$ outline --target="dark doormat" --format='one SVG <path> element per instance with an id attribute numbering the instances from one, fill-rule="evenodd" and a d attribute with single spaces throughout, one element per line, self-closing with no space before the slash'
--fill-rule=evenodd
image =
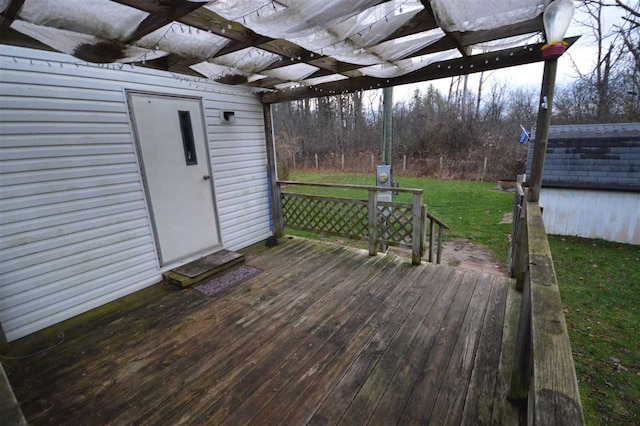
<path id="1" fill-rule="evenodd" d="M 194 289 L 208 296 L 214 296 L 261 273 L 262 271 L 256 268 L 246 265 L 239 265 L 202 281 L 201 283 L 194 287 Z"/>

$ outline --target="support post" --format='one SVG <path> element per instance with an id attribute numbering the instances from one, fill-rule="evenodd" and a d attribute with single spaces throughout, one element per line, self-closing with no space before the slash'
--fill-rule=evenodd
<path id="1" fill-rule="evenodd" d="M 512 400 L 522 400 L 526 399 L 529 392 L 532 369 L 532 356 L 531 323 L 531 302 L 530 281 L 526 279 L 523 291 L 516 341 L 513 369 L 508 394 L 508 398 Z"/>
<path id="2" fill-rule="evenodd" d="M 433 219 L 430 220 L 429 241 L 429 249 L 428 260 L 429 262 L 433 262 L 434 249 L 434 239 L 435 223 Z"/>
<path id="3" fill-rule="evenodd" d="M 421 255 L 424 256 L 426 252 L 427 242 L 426 236 L 427 222 L 427 206 L 423 204 L 421 208 L 421 213 L 422 229 L 421 234 L 422 242 Z"/>
<path id="4" fill-rule="evenodd" d="M 482 181 L 484 182 L 486 177 L 487 168 L 488 160 L 488 159 L 485 155 L 484 159 L 482 175 L 481 180 Z"/>
<path id="5" fill-rule="evenodd" d="M 282 212 L 280 189 L 277 183 L 277 173 L 275 147 L 275 141 L 273 128 L 272 113 L 270 104 L 263 104 L 263 110 L 265 133 L 267 159 L 268 177 L 268 184 L 270 188 L 272 223 L 273 227 L 273 235 L 277 238 L 284 236 L 284 224 Z"/>
<path id="6" fill-rule="evenodd" d="M 443 228 L 439 224 L 438 229 L 438 246 L 436 259 L 436 263 L 439 264 L 441 263 L 441 258 L 443 239 Z"/>
<path id="7" fill-rule="evenodd" d="M 368 208 L 369 242 L 369 256 L 375 256 L 378 251 L 378 224 L 377 215 L 378 211 L 377 206 L 378 199 L 377 198 L 377 193 L 374 191 L 368 191 Z"/>
<path id="8" fill-rule="evenodd" d="M 424 232 L 422 225 L 422 207 L 423 193 L 413 193 L 413 204 L 412 211 L 413 215 L 412 220 L 413 231 L 412 240 L 412 264 L 416 265 L 420 265 L 422 255 L 421 251 L 422 241 L 422 235 Z"/>
<path id="9" fill-rule="evenodd" d="M 549 131 L 552 109 L 557 67 L 557 59 L 545 61 L 544 66 L 543 78 L 540 96 L 532 163 L 530 177 L 529 190 L 527 196 L 527 200 L 533 202 L 538 202 L 540 196 Z"/>
<path id="10" fill-rule="evenodd" d="M 392 114 L 393 100 L 393 87 L 388 87 L 383 89 L 383 135 L 382 158 L 382 163 L 388 165 L 392 165 L 392 122 L 393 118 Z"/>
<path id="11" fill-rule="evenodd" d="M 518 220 L 519 221 L 518 225 L 520 228 L 518 245 L 515 272 L 516 284 L 515 289 L 522 292 L 525 284 L 526 276 L 529 266 L 529 252 L 528 250 L 529 244 L 526 214 L 526 204 L 523 202 Z"/>
<path id="12" fill-rule="evenodd" d="M 319 167 L 318 159 L 318 155 L 316 152 L 315 155 L 315 165 L 316 171 Z"/>

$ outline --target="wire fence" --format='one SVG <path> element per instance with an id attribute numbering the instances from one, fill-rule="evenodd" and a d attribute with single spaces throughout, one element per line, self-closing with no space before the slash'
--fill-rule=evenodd
<path id="1" fill-rule="evenodd" d="M 393 170 L 395 175 L 401 176 L 435 178 L 449 180 L 494 181 L 500 179 L 509 179 L 501 165 L 493 163 L 490 157 L 479 155 L 477 159 L 464 160 L 448 158 L 444 156 L 425 158 L 407 155 L 398 155 L 393 158 Z M 287 159 L 284 163 L 280 162 L 280 168 L 288 168 L 288 171 L 310 171 L 314 170 L 321 171 L 355 173 L 375 173 L 376 167 L 380 162 L 380 154 L 376 152 L 361 152 L 352 154 L 330 153 L 298 154 Z"/>

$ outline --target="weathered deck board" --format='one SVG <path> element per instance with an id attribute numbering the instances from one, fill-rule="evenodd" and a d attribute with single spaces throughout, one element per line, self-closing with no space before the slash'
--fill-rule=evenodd
<path id="1" fill-rule="evenodd" d="M 66 333 L 66 341 L 42 355 L 6 363 L 16 395 L 30 424 L 185 424 L 345 424 L 448 423 L 471 422 L 490 423 L 491 416 L 501 418 L 505 379 L 501 370 L 504 360 L 501 350 L 510 334 L 504 332 L 505 309 L 512 305 L 507 300 L 508 280 L 429 264 L 413 267 L 408 265 L 409 260 L 388 256 L 369 257 L 366 252 L 302 239 L 282 239 L 279 246 L 268 249 L 257 245 L 244 251 L 246 263 L 264 272 L 211 299 L 191 289 L 178 291 L 161 284 L 101 310 L 72 320 L 13 344 L 12 355 L 25 354 L 50 345 L 59 329 Z"/>
<path id="2" fill-rule="evenodd" d="M 341 381 L 338 388 L 324 402 L 312 419 L 312 423 L 334 423 L 340 420 L 347 408 L 350 408 L 351 417 L 366 420 L 376 405 L 390 378 L 397 367 L 412 340 L 413 335 L 419 323 L 435 301 L 435 296 L 447 281 L 446 279 L 452 271 L 448 269 L 429 268 L 421 278 L 426 281 L 435 276 L 434 285 L 428 287 L 432 292 L 424 291 L 416 309 L 412 310 L 403 323 L 398 326 L 397 337 L 394 337 L 393 346 L 387 347 L 383 353 L 377 354 L 381 359 L 369 374 L 365 375 L 361 371 L 366 369 L 368 361 L 367 356 L 376 356 L 376 349 L 375 345 L 368 347 L 358 361 Z M 382 334 L 378 339 L 383 339 L 385 330 L 381 330 Z M 392 334 L 393 330 L 387 333 Z"/>

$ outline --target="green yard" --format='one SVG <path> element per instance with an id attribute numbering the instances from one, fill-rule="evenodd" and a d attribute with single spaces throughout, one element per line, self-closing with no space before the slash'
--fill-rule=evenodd
<path id="1" fill-rule="evenodd" d="M 590 239 L 550 236 L 550 242 L 567 320 L 586 419 L 589 424 L 619 424 L 640 425 L 640 247 Z"/>
<path id="2" fill-rule="evenodd" d="M 640 424 L 640 247 L 587 239 L 551 236 L 550 242 L 569 329 L 587 424 Z M 497 191 L 493 183 L 450 181 L 399 177 L 401 187 L 421 188 L 425 189 L 425 201 L 430 212 L 446 223 L 452 229 L 450 236 L 462 238 L 484 245 L 493 252 L 498 260 L 506 262 L 511 225 L 499 223 L 503 215 L 512 211 L 513 194 Z M 297 181 L 375 185 L 374 176 L 331 173 L 295 172 L 289 179 Z M 320 195 L 365 198 L 364 192 L 326 188 L 301 188 L 296 190 Z M 399 201 L 409 201 L 409 195 L 398 197 Z"/>

